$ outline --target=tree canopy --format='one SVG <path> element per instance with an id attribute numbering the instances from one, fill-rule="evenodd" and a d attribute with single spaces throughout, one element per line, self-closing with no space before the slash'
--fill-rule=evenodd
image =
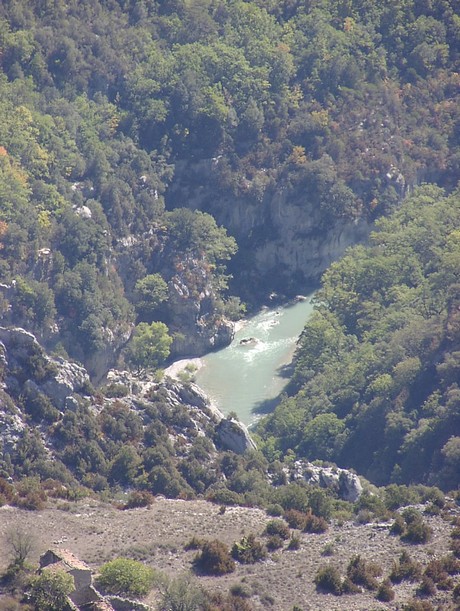
<path id="1" fill-rule="evenodd" d="M 300 456 L 330 460 L 354 468 L 379 484 L 417 481 L 451 487 L 458 484 L 458 455 L 457 451 L 460 421 L 457 401 L 458 383 L 459 330 L 457 310 L 459 297 L 460 227 L 460 199 L 458 190 L 448 196 L 438 187 L 424 186 L 419 189 L 390 216 L 379 221 L 368 246 L 356 246 L 324 274 L 322 285 L 316 296 L 316 308 L 311 320 L 307 323 L 298 344 L 291 393 L 261 425 L 260 430 L 284 451 L 291 448 Z"/>

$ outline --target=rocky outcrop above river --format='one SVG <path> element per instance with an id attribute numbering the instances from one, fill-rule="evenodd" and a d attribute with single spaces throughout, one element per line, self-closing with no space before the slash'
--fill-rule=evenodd
<path id="1" fill-rule="evenodd" d="M 318 466 L 308 462 L 299 460 L 295 462 L 289 474 L 291 479 L 296 480 L 303 480 L 310 484 L 315 485 L 335 491 L 341 499 L 351 502 L 356 502 L 362 494 L 363 488 L 359 478 L 356 474 L 348 470 L 336 467 L 328 467 Z"/>
<path id="2" fill-rule="evenodd" d="M 216 428 L 217 438 L 217 442 L 220 447 L 227 450 L 230 450 L 238 454 L 243 454 L 248 450 L 254 450 L 258 448 L 252 439 L 247 429 L 243 424 L 236 420 L 231 418 L 225 418 L 221 420 Z"/>
<path id="3" fill-rule="evenodd" d="M 289 293 L 316 282 L 329 265 L 340 257 L 349 246 L 365 240 L 370 230 L 370 225 L 365 218 L 338 216 L 326 221 L 324 211 L 308 190 L 296 189 L 287 185 L 270 186 L 256 198 L 250 191 L 237 195 L 223 190 L 216 199 L 216 184 L 219 179 L 219 159 L 177 163 L 174 180 L 167 194 L 169 205 L 182 205 L 186 201 L 189 208 L 207 211 L 237 239 L 239 250 L 231 270 L 241 287 L 241 292 L 262 291 L 266 294 L 272 290 Z M 200 190 L 189 191 L 190 175 L 200 184 Z"/>
<path id="4" fill-rule="evenodd" d="M 183 260 L 168 284 L 169 295 L 168 306 L 168 323 L 174 339 L 171 350 L 172 357 L 193 356 L 200 356 L 212 350 L 226 346 L 231 343 L 234 336 L 234 324 L 217 313 L 216 308 L 217 295 L 213 285 L 213 277 L 206 268 L 205 264 L 195 259 L 189 258 Z"/>

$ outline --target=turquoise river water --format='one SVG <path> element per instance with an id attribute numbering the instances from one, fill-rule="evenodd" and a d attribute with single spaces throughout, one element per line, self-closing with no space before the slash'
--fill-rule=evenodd
<path id="1" fill-rule="evenodd" d="M 233 342 L 227 347 L 219 351 L 208 354 L 201 359 L 203 364 L 196 374 L 196 382 L 223 413 L 236 412 L 240 420 L 248 425 L 254 422 L 258 413 L 270 411 L 276 398 L 282 391 L 287 382 L 286 367 L 291 361 L 298 338 L 312 310 L 311 296 L 306 299 L 274 309 L 264 309 L 254 316 L 247 319 L 236 333 Z M 249 343 L 241 344 L 241 340 L 250 340 Z"/>

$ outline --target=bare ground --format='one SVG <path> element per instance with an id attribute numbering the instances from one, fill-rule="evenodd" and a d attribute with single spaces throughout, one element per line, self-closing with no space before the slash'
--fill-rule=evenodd
<path id="1" fill-rule="evenodd" d="M 51 507 L 39 512 L 30 512 L 7 506 L 0 508 L 0 539 L 2 543 L 8 530 L 20 528 L 31 533 L 38 540 L 31 561 L 37 564 L 39 555 L 50 547 L 60 547 L 69 549 L 95 569 L 108 560 L 122 556 L 134 557 L 174 576 L 191 570 L 195 551 L 184 551 L 184 545 L 194 536 L 210 539 L 217 538 L 230 545 L 245 534 L 261 535 L 269 518 L 263 510 L 235 507 L 230 507 L 220 514 L 218 506 L 202 501 L 186 501 L 158 498 L 150 508 L 121 511 L 111 505 L 89 500 L 60 505 L 66 510 Z M 424 564 L 448 553 L 450 526 L 449 521 L 436 517 L 427 518 L 434 532 L 433 537 L 429 544 L 413 546 L 402 543 L 399 538 L 389 534 L 389 524 L 333 524 L 326 533 L 319 535 L 300 533 L 301 545 L 298 551 L 282 550 L 270 555 L 268 560 L 252 565 L 238 565 L 234 573 L 221 577 L 196 577 L 206 589 L 226 591 L 233 585 L 243 583 L 252 593 L 251 601 L 256 609 L 272 609 L 276 611 L 291 611 L 295 604 L 303 610 L 357 610 L 400 609 L 402 604 L 413 596 L 417 584 L 404 583 L 395 587 L 396 597 L 392 603 L 379 603 L 372 592 L 338 597 L 317 592 L 313 580 L 318 567 L 331 562 L 344 572 L 352 555 L 358 554 L 381 565 L 385 577 L 390 571 L 392 563 L 405 548 L 415 558 Z M 452 592 L 440 592 L 431 602 L 447 609 L 447 602 L 452 600 Z M 0 570 L 8 565 L 7 549 L 3 543 L 0 547 Z M 329 558 L 321 554 L 329 543 L 335 552 Z M 154 592 L 149 601 L 154 609 Z"/>

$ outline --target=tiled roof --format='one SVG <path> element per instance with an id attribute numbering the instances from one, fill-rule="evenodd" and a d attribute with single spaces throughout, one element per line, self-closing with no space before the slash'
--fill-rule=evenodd
<path id="1" fill-rule="evenodd" d="M 66 549 L 60 549 L 56 550 L 51 550 L 53 554 L 69 567 L 72 568 L 82 570 L 91 570 L 89 566 L 81 560 L 70 551 Z"/>

